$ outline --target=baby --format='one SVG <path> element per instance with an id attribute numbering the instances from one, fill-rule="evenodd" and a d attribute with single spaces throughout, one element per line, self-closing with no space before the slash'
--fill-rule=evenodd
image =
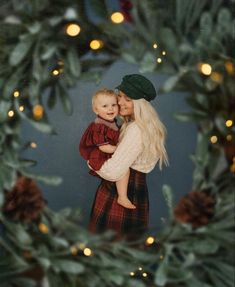
<path id="1" fill-rule="evenodd" d="M 106 160 L 110 158 L 114 152 L 116 150 L 119 136 L 119 128 L 116 122 L 116 117 L 118 113 L 119 108 L 117 102 L 117 98 L 113 90 L 103 89 L 96 92 L 92 99 L 92 107 L 94 112 L 97 116 L 94 122 L 89 125 L 82 137 L 80 142 L 79 149 L 81 155 L 84 159 L 88 161 L 88 164 L 93 171 L 98 171 Z M 117 202 L 125 208 L 134 209 L 136 208 L 127 197 L 127 191 L 130 172 L 129 170 L 121 179 L 116 182 L 118 197 Z"/>

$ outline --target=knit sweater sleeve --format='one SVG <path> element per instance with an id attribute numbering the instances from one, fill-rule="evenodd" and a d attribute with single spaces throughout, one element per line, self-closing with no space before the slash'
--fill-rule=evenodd
<path id="1" fill-rule="evenodd" d="M 142 150 L 142 141 L 141 132 L 139 128 L 135 123 L 131 123 L 127 128 L 125 134 L 112 157 L 105 162 L 102 166 L 100 170 L 96 172 L 103 178 L 110 181 L 116 181 L 122 178 L 126 174 L 128 170 L 141 152 Z"/>

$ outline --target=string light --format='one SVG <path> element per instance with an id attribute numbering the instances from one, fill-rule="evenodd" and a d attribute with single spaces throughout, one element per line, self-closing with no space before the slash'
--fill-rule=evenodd
<path id="1" fill-rule="evenodd" d="M 228 74 L 233 75 L 235 71 L 233 63 L 230 61 L 226 61 L 225 64 L 225 68 L 228 73 Z"/>
<path id="2" fill-rule="evenodd" d="M 36 147 L 37 149 L 37 144 L 35 142 L 31 142 L 30 145 L 30 147 L 35 149 Z"/>
<path id="3" fill-rule="evenodd" d="M 141 271 L 144 269 L 141 267 L 139 267 L 138 270 Z"/>
<path id="4" fill-rule="evenodd" d="M 212 69 L 211 65 L 210 65 L 206 63 L 202 63 L 204 64 L 200 64 L 199 63 L 198 68 L 202 74 L 206 75 L 210 75 L 212 71 Z"/>
<path id="5" fill-rule="evenodd" d="M 213 137 L 212 135 L 210 139 L 211 143 L 213 143 L 213 144 L 217 142 L 218 140 L 217 136 L 213 135 Z"/>
<path id="6" fill-rule="evenodd" d="M 233 157 L 233 162 L 231 166 L 230 167 L 230 171 L 231 173 L 235 173 L 235 157 Z"/>
<path id="7" fill-rule="evenodd" d="M 161 254 L 159 258 L 161 259 L 159 260 L 161 260 L 165 259 L 164 258 L 163 254 L 162 256 Z"/>
<path id="8" fill-rule="evenodd" d="M 227 120 L 225 124 L 226 124 L 227 127 L 231 127 L 233 125 L 233 121 L 231 120 Z"/>
<path id="9" fill-rule="evenodd" d="M 92 252 L 90 248 L 85 248 L 83 251 L 84 255 L 87 256 L 91 256 L 92 254 Z"/>
<path id="10" fill-rule="evenodd" d="M 19 107 L 19 109 L 22 113 L 24 110 L 24 106 L 23 105 Z"/>
<path id="11" fill-rule="evenodd" d="M 136 274 L 134 272 L 130 272 L 130 276 L 134 276 Z"/>
<path id="12" fill-rule="evenodd" d="M 12 110 L 8 111 L 8 115 L 9 117 L 13 117 L 14 116 L 14 112 L 15 111 Z"/>
<path id="13" fill-rule="evenodd" d="M 231 141 L 232 139 L 232 135 L 230 134 L 226 136 L 227 141 Z"/>
<path id="14" fill-rule="evenodd" d="M 159 58 L 157 58 L 157 62 L 160 63 L 162 62 L 162 60 L 159 56 Z"/>
<path id="15" fill-rule="evenodd" d="M 76 246 L 75 246 L 71 246 L 70 249 L 70 253 L 75 256 L 76 254 L 77 256 L 78 250 Z"/>
<path id="16" fill-rule="evenodd" d="M 153 46 L 154 49 L 157 49 L 158 46 L 157 43 L 154 43 Z"/>
<path id="17" fill-rule="evenodd" d="M 72 36 L 70 37 L 74 37 L 76 36 L 80 33 L 81 29 L 79 25 L 77 24 L 70 24 L 66 27 L 66 31 L 67 35 Z"/>
<path id="18" fill-rule="evenodd" d="M 40 223 L 38 226 L 39 231 L 42 233 L 47 234 L 49 231 L 49 229 L 47 225 L 43 223 Z"/>
<path id="19" fill-rule="evenodd" d="M 142 275 L 143 277 L 147 277 L 147 273 L 145 271 Z"/>
<path id="20" fill-rule="evenodd" d="M 166 51 L 162 51 L 162 55 L 166 55 Z"/>
<path id="21" fill-rule="evenodd" d="M 216 72 L 212 72 L 211 76 L 210 77 L 214 82 L 221 83 L 222 81 L 222 75 L 220 73 Z"/>
<path id="22" fill-rule="evenodd" d="M 103 47 L 103 42 L 100 40 L 92 40 L 90 43 L 90 48 L 94 50 L 97 50 Z"/>
<path id="23" fill-rule="evenodd" d="M 118 24 L 122 23 L 124 21 L 124 17 L 122 13 L 118 12 L 116 12 L 111 15 L 111 19 L 113 23 Z"/>
<path id="24" fill-rule="evenodd" d="M 147 238 L 145 242 L 146 245 L 150 245 L 154 243 L 155 240 L 154 237 L 151 236 Z"/>
<path id="25" fill-rule="evenodd" d="M 52 74 L 55 76 L 59 75 L 60 71 L 59 73 L 59 70 L 56 69 L 52 71 Z"/>
<path id="26" fill-rule="evenodd" d="M 20 96 L 20 92 L 16 90 L 16 92 L 15 90 L 13 94 L 14 96 L 16 98 Z"/>
<path id="27" fill-rule="evenodd" d="M 33 111 L 33 115 L 36 120 L 40 120 L 43 116 L 44 112 L 44 108 L 40 105 L 36 105 L 35 107 L 34 105 Z"/>

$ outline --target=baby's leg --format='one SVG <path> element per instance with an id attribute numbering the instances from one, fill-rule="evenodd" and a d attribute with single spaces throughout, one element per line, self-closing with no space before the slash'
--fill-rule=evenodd
<path id="1" fill-rule="evenodd" d="M 130 170 L 128 170 L 128 171 L 123 178 L 116 182 L 117 191 L 118 195 L 118 199 L 117 200 L 118 204 L 122 205 L 123 207 L 131 209 L 135 209 L 136 207 L 131 202 L 128 198 L 127 195 L 128 184 L 130 172 Z"/>

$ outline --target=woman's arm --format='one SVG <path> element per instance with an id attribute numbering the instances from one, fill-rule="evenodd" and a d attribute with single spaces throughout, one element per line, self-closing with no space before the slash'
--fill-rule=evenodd
<path id="1" fill-rule="evenodd" d="M 134 122 L 127 127 L 125 134 L 111 158 L 104 163 L 99 171 L 96 171 L 101 177 L 107 180 L 112 181 L 116 181 L 122 178 L 128 171 L 128 170 L 141 152 L 142 150 L 142 143 L 141 132 L 138 126 Z"/>

